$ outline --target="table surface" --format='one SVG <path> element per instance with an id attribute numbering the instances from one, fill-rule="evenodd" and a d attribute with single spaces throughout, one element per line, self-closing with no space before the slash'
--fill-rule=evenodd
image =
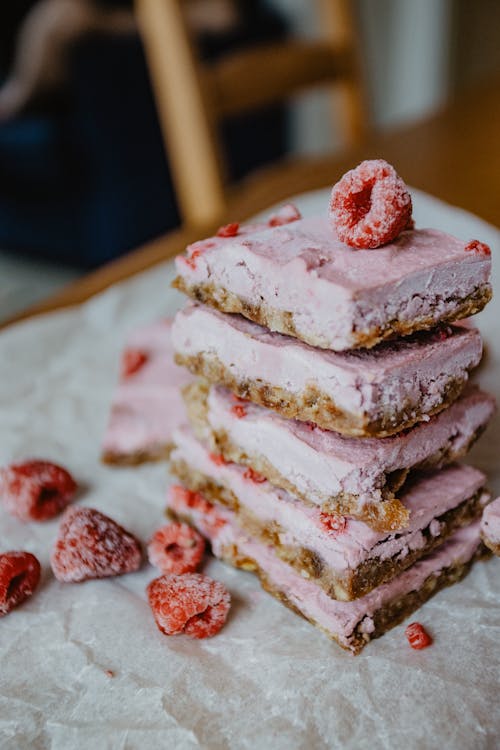
<path id="1" fill-rule="evenodd" d="M 227 220 L 244 220 L 271 205 L 295 194 L 333 184 L 342 174 L 364 158 L 384 158 L 395 166 L 406 182 L 448 202 L 466 209 L 496 225 L 500 225 L 500 202 L 498 198 L 500 167 L 500 77 L 496 77 L 460 96 L 432 118 L 393 130 L 377 134 L 362 146 L 333 157 L 292 161 L 278 171 L 262 172 L 231 191 Z M 37 314 L 80 303 L 116 282 L 131 276 L 182 251 L 188 243 L 213 231 L 214 227 L 194 228 L 181 228 L 146 245 L 78 280 L 44 301 L 24 311 L 6 324 Z"/>

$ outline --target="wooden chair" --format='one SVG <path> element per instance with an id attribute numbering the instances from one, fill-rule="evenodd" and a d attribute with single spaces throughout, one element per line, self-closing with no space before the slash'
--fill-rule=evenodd
<path id="1" fill-rule="evenodd" d="M 340 102 L 341 124 L 346 145 L 358 144 L 365 135 L 367 122 L 352 10 L 350 0 L 315 0 L 323 37 L 314 41 L 291 41 L 247 49 L 228 55 L 214 65 L 204 65 L 198 60 L 184 17 L 182 0 L 135 0 L 136 12 L 150 71 L 162 129 L 181 212 L 185 226 L 214 226 L 227 215 L 229 206 L 234 197 L 234 190 L 229 192 L 216 133 L 217 121 L 224 116 L 236 114 L 286 99 L 297 93 L 318 85 L 333 87 Z M 274 180 L 279 166 L 272 170 L 259 170 L 260 183 Z M 247 180 L 240 187 L 240 191 L 255 189 L 255 183 Z"/>

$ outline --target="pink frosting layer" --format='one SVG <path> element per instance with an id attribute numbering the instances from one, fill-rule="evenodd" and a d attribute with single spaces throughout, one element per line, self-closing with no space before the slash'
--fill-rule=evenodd
<path id="1" fill-rule="evenodd" d="M 446 511 L 457 506 L 477 492 L 486 483 L 484 474 L 470 466 L 456 465 L 425 475 L 400 497 L 410 512 L 410 523 L 408 528 L 397 533 L 388 534 L 375 531 L 363 522 L 350 518 L 343 533 L 330 533 L 321 522 L 321 513 L 319 509 L 305 505 L 285 491 L 277 488 L 268 482 L 256 483 L 245 476 L 245 468 L 236 464 L 217 465 L 210 457 L 209 453 L 188 428 L 184 427 L 174 433 L 175 448 L 171 456 L 172 461 L 180 460 L 232 491 L 242 507 L 250 511 L 265 525 L 276 521 L 283 530 L 282 543 L 307 548 L 317 553 L 329 567 L 341 573 L 354 568 L 369 559 L 383 560 L 397 556 L 405 557 L 409 551 L 423 548 L 426 542 L 422 531 Z M 440 532 L 440 524 L 436 520 L 431 529 L 436 537 Z M 485 493 L 485 503 L 489 496 Z"/>
<path id="2" fill-rule="evenodd" d="M 250 403 L 246 404 L 246 417 L 241 419 L 233 414 L 234 399 L 229 391 L 221 387 L 211 387 L 207 402 L 207 419 L 211 430 L 224 432 L 245 454 L 265 457 L 280 474 L 288 479 L 314 503 L 321 504 L 329 497 L 343 492 L 360 496 L 360 503 L 365 495 L 371 502 L 382 498 L 381 490 L 389 473 L 419 464 L 435 454 L 448 448 L 459 451 L 467 446 L 474 434 L 488 423 L 495 410 L 495 401 L 493 397 L 472 387 L 446 410 L 406 432 L 383 439 L 347 437 L 293 420 L 286 419 L 260 406 Z"/>
<path id="3" fill-rule="evenodd" d="M 481 525 L 481 531 L 485 539 L 492 545 L 500 545 L 500 497 L 499 497 L 486 507 L 483 513 Z"/>
<path id="4" fill-rule="evenodd" d="M 121 376 L 113 397 L 110 415 L 102 446 L 103 451 L 122 456 L 134 455 L 139 452 L 155 452 L 172 443 L 172 432 L 187 421 L 184 404 L 179 389 L 192 380 L 192 375 L 174 363 L 171 339 L 172 320 L 162 320 L 136 330 L 128 339 L 126 349 L 138 350 L 146 355 L 147 359 L 137 371 L 127 377 Z"/>
<path id="5" fill-rule="evenodd" d="M 326 215 L 300 220 L 284 226 L 250 231 L 233 238 L 211 238 L 188 248 L 188 257 L 197 249 L 195 263 L 179 256 L 176 268 L 188 285 L 207 283 L 230 291 L 251 304 L 261 300 L 271 306 L 292 314 L 298 337 L 310 340 L 314 336 L 326 349 L 343 350 L 355 347 L 354 332 L 367 332 L 375 327 L 386 327 L 392 320 L 411 321 L 418 317 L 430 317 L 437 322 L 456 308 L 457 302 L 489 282 L 492 259 L 466 250 L 463 242 L 440 231 L 428 229 L 403 232 L 395 242 L 374 250 L 357 250 L 337 241 Z"/>
<path id="6" fill-rule="evenodd" d="M 451 380 L 467 378 L 467 371 L 479 363 L 482 353 L 481 337 L 475 327 L 456 325 L 448 327 L 450 334 L 444 340 L 434 333 L 423 334 L 381 345 L 373 349 L 339 353 L 314 348 L 290 337 L 271 332 L 237 315 L 224 314 L 199 304 L 190 304 L 176 314 L 172 330 L 172 340 L 176 352 L 186 356 L 217 357 L 239 381 L 257 380 L 282 388 L 299 397 L 308 386 L 314 386 L 332 399 L 341 410 L 361 418 L 367 415 L 373 421 L 388 413 L 397 412 L 405 405 L 411 404 L 425 414 L 441 404 L 444 390 Z"/>
<path id="7" fill-rule="evenodd" d="M 279 559 L 270 547 L 264 545 L 242 532 L 235 523 L 234 514 L 226 509 L 212 508 L 208 514 L 190 507 L 189 512 L 194 523 L 211 541 L 215 556 L 223 557 L 225 547 L 236 545 L 241 554 L 255 560 L 271 581 L 305 616 L 311 619 L 349 648 L 354 631 L 359 626 L 363 632 L 370 632 L 374 629 L 373 617 L 382 607 L 412 591 L 418 590 L 429 576 L 438 576 L 440 572 L 450 566 L 469 561 L 480 544 L 479 521 L 458 531 L 433 553 L 422 559 L 391 581 L 378 587 L 363 597 L 349 602 L 343 602 L 332 599 L 313 582 L 302 577 L 290 566 Z M 176 499 L 171 493 L 168 498 L 168 505 L 176 510 Z"/>

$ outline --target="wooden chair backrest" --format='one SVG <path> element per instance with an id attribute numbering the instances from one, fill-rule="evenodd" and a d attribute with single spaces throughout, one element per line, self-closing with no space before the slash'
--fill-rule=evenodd
<path id="1" fill-rule="evenodd" d="M 285 100 L 297 93 L 319 85 L 333 86 L 341 98 L 340 118 L 345 142 L 350 145 L 360 142 L 365 134 L 367 121 L 352 9 L 350 0 L 314 0 L 320 18 L 321 38 L 313 41 L 286 41 L 231 53 L 214 64 L 202 64 L 198 58 L 187 27 L 181 0 L 136 0 L 136 13 L 144 45 L 175 187 L 183 221 L 189 225 L 211 225 L 227 212 L 228 194 L 225 172 L 217 137 L 217 121 L 224 116 L 237 114 L 274 102 Z"/>

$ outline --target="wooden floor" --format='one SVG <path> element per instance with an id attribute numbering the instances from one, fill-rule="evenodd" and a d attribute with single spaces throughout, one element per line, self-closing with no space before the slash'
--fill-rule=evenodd
<path id="1" fill-rule="evenodd" d="M 450 203 L 464 208 L 500 227 L 500 77 L 462 96 L 431 119 L 375 136 L 364 146 L 334 158 L 290 162 L 284 171 L 260 173 L 233 192 L 227 221 L 243 220 L 290 195 L 334 184 L 342 174 L 364 158 L 383 158 L 392 163 L 407 182 Z M 27 310 L 8 323 L 36 314 L 79 303 L 116 282 L 182 252 L 187 243 L 211 233 L 215 227 L 207 226 L 194 229 L 180 229 L 147 245 L 84 277 L 43 302 Z"/>

